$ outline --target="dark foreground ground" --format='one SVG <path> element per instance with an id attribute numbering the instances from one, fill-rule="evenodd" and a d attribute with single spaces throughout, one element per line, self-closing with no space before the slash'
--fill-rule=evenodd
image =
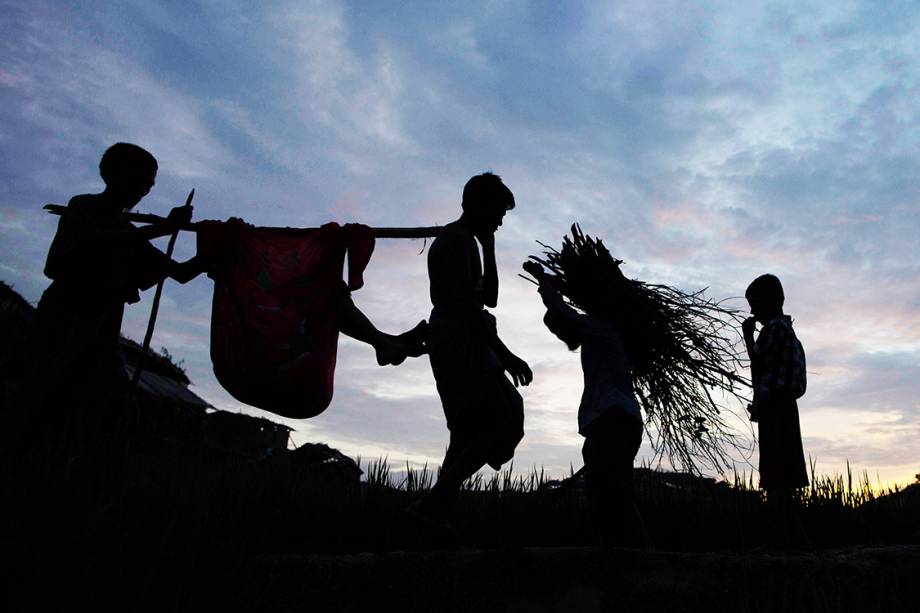
<path id="1" fill-rule="evenodd" d="M 719 611 L 728 612 L 795 611 L 920 612 L 920 545 L 834 549 L 802 554 L 656 553 L 589 547 L 551 548 L 513 548 L 489 550 L 412 552 L 346 555 L 265 555 L 253 559 L 247 573 L 250 579 L 239 603 L 249 611 L 449 611 L 558 612 L 632 611 L 643 612 Z"/>
<path id="2" fill-rule="evenodd" d="M 484 551 L 397 552 L 382 554 L 335 555 L 278 555 L 255 557 L 248 571 L 250 580 L 240 602 L 249 611 L 614 611 L 920 611 L 920 546 L 892 546 L 825 550 L 806 554 L 650 553 L 589 547 L 500 549 Z"/>
<path id="3" fill-rule="evenodd" d="M 117 447 L 97 445 L 75 455 L 48 454 L 35 447 L 22 454 L 0 453 L 0 611 L 205 611 L 233 612 L 418 611 L 525 612 L 529 611 L 886 612 L 920 612 L 920 545 L 917 541 L 918 486 L 855 506 L 834 498 L 814 496 L 802 501 L 801 514 L 817 548 L 813 553 L 781 554 L 761 552 L 764 514 L 760 495 L 740 488 L 694 481 L 678 487 L 652 473 L 640 473 L 640 505 L 660 552 L 649 553 L 593 547 L 587 510 L 577 489 L 560 498 L 540 487 L 513 485 L 462 492 L 457 525 L 465 550 L 441 551 L 403 511 L 425 487 L 393 488 L 372 471 L 366 483 L 343 482 L 338 474 L 280 459 L 254 461 L 204 445 L 135 434 Z"/>

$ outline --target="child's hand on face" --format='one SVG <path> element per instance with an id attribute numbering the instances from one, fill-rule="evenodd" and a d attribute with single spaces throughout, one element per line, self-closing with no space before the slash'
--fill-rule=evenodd
<path id="1" fill-rule="evenodd" d="M 745 336 L 753 336 L 755 330 L 756 318 L 752 316 L 745 319 L 742 323 L 742 331 Z"/>

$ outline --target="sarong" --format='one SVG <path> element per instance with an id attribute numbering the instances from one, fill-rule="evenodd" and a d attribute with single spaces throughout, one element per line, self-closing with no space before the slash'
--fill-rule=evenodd
<path id="1" fill-rule="evenodd" d="M 760 478 L 760 488 L 765 490 L 776 489 L 791 489 L 809 486 L 809 482 L 801 435 L 797 403 L 793 398 L 789 397 L 760 407 L 758 427 L 760 454 L 759 466 Z"/>
<path id="2" fill-rule="evenodd" d="M 506 462 L 512 459 L 517 446 L 524 436 L 523 400 L 505 373 L 499 359 L 481 336 L 472 331 L 468 322 L 445 315 L 434 309 L 430 315 L 428 345 L 430 363 L 451 435 L 469 439 L 488 431 L 496 434 L 494 447 L 490 449 L 486 462 L 496 471 Z M 481 314 L 489 328 L 495 329 L 495 317 L 483 310 Z"/>

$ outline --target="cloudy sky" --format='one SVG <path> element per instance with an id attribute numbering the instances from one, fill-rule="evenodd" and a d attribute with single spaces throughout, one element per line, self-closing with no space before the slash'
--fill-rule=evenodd
<path id="1" fill-rule="evenodd" d="M 543 466 L 557 475 L 581 463 L 575 417 L 582 379 L 577 358 L 542 327 L 540 303 L 532 287 L 516 276 L 521 261 L 539 249 L 534 240 L 557 243 L 573 221 L 605 239 L 631 276 L 690 289 L 708 286 L 715 297 L 741 296 L 749 280 L 768 270 L 780 276 L 809 361 L 809 392 L 800 403 L 805 448 L 821 472 L 844 471 L 846 462 L 885 481 L 910 482 L 920 467 L 920 9 L 915 2 L 617 2 L 398 3 L 344 2 L 42 2 L 0 2 L 0 275 L 34 304 L 47 284 L 41 267 L 56 224 L 40 205 L 102 189 L 96 168 L 102 151 L 116 140 L 139 143 L 160 159 L 158 183 L 139 209 L 163 214 L 195 187 L 197 218 L 241 217 L 257 225 L 314 226 L 329 221 L 408 226 L 441 224 L 457 218 L 462 184 L 485 169 L 501 174 L 519 202 L 496 238 L 502 290 L 496 316 L 505 342 L 532 365 L 536 381 L 524 389 L 528 433 L 517 454 L 515 469 Z M 335 400 L 323 415 L 294 425 L 296 442 L 324 440 L 350 454 L 401 462 L 438 463 L 448 436 L 426 358 L 386 370 L 376 366 L 369 347 L 341 341 Z M 400 331 L 427 317 L 430 307 L 422 242 L 381 240 L 356 301 L 383 330 Z M 221 389 L 212 375 L 208 354 L 211 281 L 203 277 L 185 286 L 167 284 L 154 342 L 183 360 L 200 396 L 226 410 L 248 410 Z M 127 310 L 124 332 L 141 339 L 150 304 L 150 296 Z M 193 255 L 194 240 L 183 236 L 176 251 L 182 258 Z"/>

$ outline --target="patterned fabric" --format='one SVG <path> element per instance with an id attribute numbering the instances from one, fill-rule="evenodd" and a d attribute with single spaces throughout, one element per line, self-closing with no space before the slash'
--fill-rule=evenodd
<path id="1" fill-rule="evenodd" d="M 206 263 L 208 274 L 215 282 L 211 324 L 211 357 L 217 379 L 229 393 L 242 402 L 284 416 L 295 418 L 311 418 L 324 411 L 332 399 L 338 335 L 337 317 L 342 301 L 349 300 L 348 291 L 363 286 L 362 274 L 373 252 L 374 238 L 369 227 L 356 224 L 341 226 L 332 222 L 317 229 L 274 229 L 254 227 L 237 218 L 224 222 L 201 222 L 198 227 L 198 253 Z M 348 286 L 342 282 L 346 253 L 348 260 Z"/>
<path id="2" fill-rule="evenodd" d="M 806 366 L 804 350 L 796 336 L 789 317 L 784 316 L 770 321 L 765 325 L 753 346 L 751 362 L 755 404 L 760 404 L 781 398 L 797 399 L 804 395 L 807 383 L 806 376 Z"/>

